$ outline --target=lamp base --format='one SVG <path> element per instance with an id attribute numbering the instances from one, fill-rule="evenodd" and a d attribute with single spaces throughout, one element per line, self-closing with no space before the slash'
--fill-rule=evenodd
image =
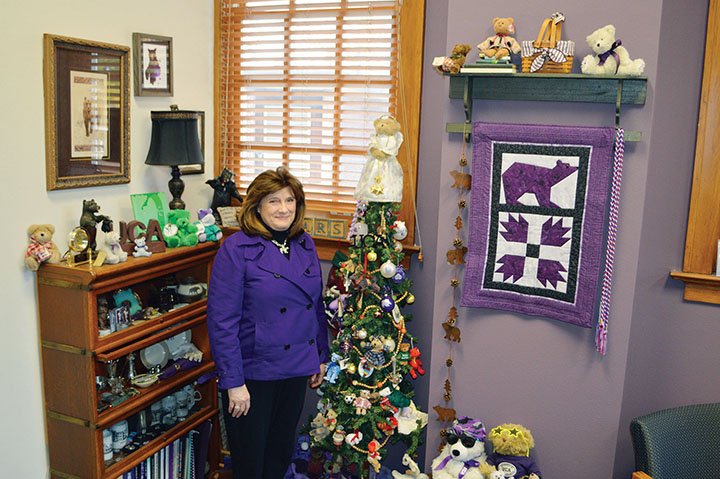
<path id="1" fill-rule="evenodd" d="M 171 210 L 176 209 L 185 209 L 185 202 L 181 200 L 181 196 L 184 191 L 184 183 L 181 178 L 181 173 L 177 165 L 173 165 L 171 168 L 171 175 L 172 177 L 168 184 L 169 190 L 173 198 L 169 203 L 169 207 Z"/>

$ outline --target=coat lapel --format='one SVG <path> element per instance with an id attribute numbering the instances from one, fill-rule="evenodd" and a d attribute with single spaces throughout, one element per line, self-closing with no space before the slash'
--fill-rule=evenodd
<path id="1" fill-rule="evenodd" d="M 312 300 L 313 285 L 316 287 L 317 273 L 314 259 L 312 249 L 303 235 L 290 240 L 290 259 L 285 258 L 279 251 L 278 248 L 269 241 L 264 239 L 261 240 L 265 246 L 264 250 L 258 259 L 257 264 L 259 268 L 268 272 L 274 275 L 279 275 L 291 282 L 301 289 Z"/>

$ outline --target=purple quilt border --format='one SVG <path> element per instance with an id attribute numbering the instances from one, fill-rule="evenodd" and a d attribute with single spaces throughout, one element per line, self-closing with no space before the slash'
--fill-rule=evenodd
<path id="1" fill-rule="evenodd" d="M 613 128 L 504 124 L 475 122 L 473 126 L 473 153 L 471 202 L 469 210 L 470 236 L 468 244 L 467 267 L 464 279 L 461 305 L 467 307 L 482 307 L 506 310 L 555 319 L 589 328 L 593 326 L 595 305 L 597 301 L 603 243 L 606 204 L 608 200 L 610 174 L 612 170 L 612 151 L 615 132 Z M 589 163 L 587 188 L 580 243 L 581 257 L 578 271 L 575 305 L 549 298 L 493 289 L 483 289 L 489 233 L 490 201 L 492 178 L 492 160 L 493 142 L 556 145 L 579 145 L 592 147 Z"/>

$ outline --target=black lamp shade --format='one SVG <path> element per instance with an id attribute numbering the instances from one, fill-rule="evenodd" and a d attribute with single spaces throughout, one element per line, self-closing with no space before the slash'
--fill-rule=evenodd
<path id="1" fill-rule="evenodd" d="M 202 164 L 204 160 L 200 146 L 198 130 L 198 121 L 199 113 L 195 111 L 187 111 L 178 110 L 174 111 L 151 111 L 152 129 L 151 143 L 145 163 L 149 165 L 159 165 L 172 166 Z"/>

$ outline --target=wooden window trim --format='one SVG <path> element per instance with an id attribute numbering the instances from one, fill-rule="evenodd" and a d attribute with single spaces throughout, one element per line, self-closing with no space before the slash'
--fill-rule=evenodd
<path id="1" fill-rule="evenodd" d="M 425 4 L 424 0 L 403 0 L 399 24 L 400 60 L 398 103 L 396 110 L 396 116 L 403 126 L 404 141 L 398 159 L 403 168 L 405 181 L 403 191 L 403 200 L 398 219 L 404 221 L 408 228 L 408 237 L 403 241 L 404 249 L 408 255 L 420 250 L 415 244 L 415 199 L 417 195 L 418 155 L 419 142 L 420 110 L 424 32 Z M 221 0 L 215 0 L 214 60 L 214 145 L 215 157 L 213 162 L 215 175 L 223 169 L 221 155 L 222 128 L 220 122 L 220 103 L 223 98 L 220 73 L 223 64 L 220 56 Z M 347 250 L 348 241 L 325 238 L 315 238 L 321 259 L 330 259 L 336 250 Z M 309 203 L 308 214 L 312 215 L 316 213 L 332 215 L 332 211 L 323 210 Z"/>
<path id="2" fill-rule="evenodd" d="M 685 282 L 685 300 L 720 304 L 720 276 L 712 275 L 713 269 L 720 266 L 715 264 L 720 236 L 720 210 L 717 206 L 720 202 L 720 131 L 717 127 L 717 120 L 720 115 L 720 57 L 716 54 L 720 48 L 720 0 L 711 0 L 709 8 L 703 77 L 691 196 L 684 257 L 683 271 L 671 271 L 671 277 Z"/>

